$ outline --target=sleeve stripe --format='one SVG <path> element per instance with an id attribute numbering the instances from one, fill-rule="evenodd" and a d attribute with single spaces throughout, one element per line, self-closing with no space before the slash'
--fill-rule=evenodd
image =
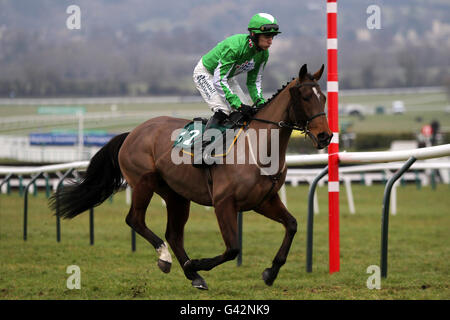
<path id="1" fill-rule="evenodd" d="M 262 92 L 262 75 L 263 71 L 262 64 L 261 64 L 259 69 L 255 84 L 256 84 L 257 92 L 258 96 L 261 96 Z"/>
<path id="2" fill-rule="evenodd" d="M 230 68 L 228 72 L 224 75 L 222 79 L 221 80 L 220 73 L 221 68 L 222 64 L 220 60 L 214 72 L 214 84 L 218 92 L 230 107 L 230 104 L 226 98 L 224 87 L 232 94 L 234 94 L 230 87 L 228 83 L 228 76 L 231 71 L 232 70 L 234 65 Z"/>

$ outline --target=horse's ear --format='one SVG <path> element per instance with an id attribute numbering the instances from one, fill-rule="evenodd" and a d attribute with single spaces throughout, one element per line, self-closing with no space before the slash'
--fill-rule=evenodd
<path id="1" fill-rule="evenodd" d="M 299 79 L 300 81 L 304 80 L 306 75 L 307 75 L 307 66 L 305 63 L 301 68 L 299 72 Z"/>
<path id="2" fill-rule="evenodd" d="M 323 73 L 324 69 L 324 65 L 323 63 L 321 67 L 313 76 L 313 78 L 318 81 L 321 77 Z"/>

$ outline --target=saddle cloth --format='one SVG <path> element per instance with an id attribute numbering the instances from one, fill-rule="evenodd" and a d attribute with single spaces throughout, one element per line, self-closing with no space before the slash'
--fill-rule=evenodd
<path id="1" fill-rule="evenodd" d="M 214 135 L 211 136 L 211 141 L 205 146 L 209 149 L 216 149 L 213 151 L 221 150 L 222 152 L 214 153 L 210 154 L 214 157 L 221 157 L 226 156 L 236 141 L 239 135 L 243 132 L 246 122 L 242 122 L 242 114 L 239 112 L 233 112 L 221 126 L 211 126 L 210 129 L 215 129 L 219 130 L 221 134 L 221 138 L 216 140 Z M 194 120 L 185 125 L 173 145 L 173 148 L 177 147 L 182 149 L 182 152 L 191 155 L 189 156 L 194 156 L 194 151 L 202 151 L 202 147 L 198 148 L 200 150 L 194 150 L 194 144 L 203 137 L 203 133 L 208 119 L 202 118 L 194 118 Z M 230 129 L 232 129 L 233 138 L 230 139 Z M 218 148 L 220 143 L 222 143 L 222 148 Z M 227 131 L 228 133 L 227 139 L 226 140 Z"/>

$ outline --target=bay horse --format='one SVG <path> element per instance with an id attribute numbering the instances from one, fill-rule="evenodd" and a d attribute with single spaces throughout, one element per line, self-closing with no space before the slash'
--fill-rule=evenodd
<path id="1" fill-rule="evenodd" d="M 308 74 L 306 64 L 300 68 L 299 75 L 280 89 L 254 116 L 247 129 L 253 129 L 266 135 L 270 142 L 270 130 L 279 130 L 278 141 L 279 166 L 275 175 L 261 175 L 261 165 L 258 158 L 254 164 L 233 164 L 215 165 L 208 168 L 198 168 L 186 163 L 175 165 L 171 159 L 172 145 L 171 137 L 174 131 L 184 127 L 190 121 L 166 116 L 150 119 L 129 132 L 115 136 L 93 156 L 82 179 L 52 195 L 48 203 L 53 210 L 59 205 L 58 217 L 72 218 L 94 206 L 99 205 L 123 186 L 125 180 L 132 189 L 132 203 L 125 222 L 140 235 L 153 245 L 159 255 L 158 266 L 165 274 L 170 271 L 172 260 L 167 244 L 147 227 L 145 221 L 146 210 L 154 193 L 160 195 L 166 202 L 167 214 L 166 239 L 192 286 L 201 289 L 208 289 L 206 282 L 197 272 L 209 270 L 227 261 L 235 259 L 239 252 L 237 216 L 238 212 L 252 210 L 282 224 L 285 228 L 285 236 L 271 266 L 263 271 L 262 278 L 267 285 L 272 285 L 281 267 L 286 261 L 290 247 L 297 229 L 297 222 L 282 203 L 277 192 L 284 183 L 286 175 L 285 155 L 292 130 L 303 130 L 318 150 L 329 145 L 332 136 L 324 110 L 326 99 L 317 82 L 322 76 L 324 65 L 314 75 Z M 184 228 L 188 219 L 191 201 L 206 206 L 213 206 L 226 249 L 223 253 L 212 258 L 190 259 L 184 248 Z M 245 152 L 248 157 L 250 148 L 248 141 L 244 141 Z M 240 135 L 238 139 L 245 139 L 245 135 Z"/>

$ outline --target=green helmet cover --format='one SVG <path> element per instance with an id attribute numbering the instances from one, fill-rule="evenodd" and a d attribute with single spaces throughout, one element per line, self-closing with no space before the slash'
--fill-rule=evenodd
<path id="1" fill-rule="evenodd" d="M 248 25 L 248 30 L 257 34 L 270 33 L 277 34 L 281 33 L 278 28 L 278 24 L 276 19 L 271 15 L 266 13 L 258 13 L 253 16 L 250 20 L 250 21 Z"/>

